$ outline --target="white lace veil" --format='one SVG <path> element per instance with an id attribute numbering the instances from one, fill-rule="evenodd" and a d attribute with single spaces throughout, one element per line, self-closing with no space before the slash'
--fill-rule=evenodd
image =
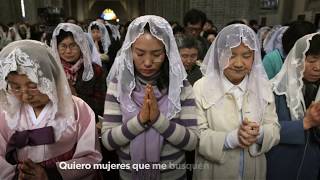
<path id="1" fill-rule="evenodd" d="M 68 83 L 62 67 L 61 63 L 56 61 L 52 55 L 50 47 L 38 41 L 28 40 L 19 40 L 11 43 L 0 52 L 0 108 L 6 112 L 6 119 L 10 128 L 15 129 L 20 128 L 16 126 L 19 124 L 21 102 L 14 96 L 7 93 L 7 83 L 6 78 L 9 73 L 15 71 L 21 74 L 26 74 L 29 79 L 36 84 L 40 92 L 47 95 L 52 103 L 53 107 L 49 117 L 48 126 L 52 126 L 55 130 L 55 135 L 58 140 L 61 136 L 62 132 L 70 125 L 74 130 L 75 126 L 74 108 Z"/>
<path id="2" fill-rule="evenodd" d="M 100 58 L 100 54 L 97 49 L 92 38 L 91 34 L 87 33 L 85 33 L 88 41 L 89 43 L 89 47 L 91 52 L 92 58 L 92 63 L 93 61 L 96 65 L 97 64 L 102 67 L 102 63 Z"/>
<path id="3" fill-rule="evenodd" d="M 204 76 L 205 76 L 206 86 L 203 94 L 209 106 L 214 104 L 223 97 L 224 94 L 226 93 L 223 87 L 222 78 L 224 69 L 229 66 L 229 60 L 232 54 L 231 49 L 232 48 L 239 46 L 242 42 L 252 50 L 254 50 L 254 59 L 252 67 L 248 77 L 247 90 L 250 91 L 249 96 L 249 103 L 257 105 L 252 107 L 253 111 L 260 112 L 266 104 L 267 102 L 271 102 L 274 100 L 271 88 L 271 85 L 268 80 L 266 73 L 262 64 L 260 50 L 260 44 L 255 32 L 251 28 L 246 25 L 240 24 L 233 24 L 226 27 L 221 30 L 212 44 L 209 49 L 205 57 L 201 67 L 201 70 Z M 211 96 L 213 93 L 213 97 Z"/>
<path id="4" fill-rule="evenodd" d="M 113 38 L 116 40 L 121 38 L 121 36 L 119 30 L 119 26 L 115 25 L 112 24 L 107 21 L 104 23 L 106 23 L 106 27 L 107 26 L 111 29 Z"/>
<path id="5" fill-rule="evenodd" d="M 111 45 L 111 41 L 107 30 L 104 24 L 99 23 L 101 22 L 94 21 L 92 22 L 91 22 L 88 28 L 88 32 L 91 36 L 92 38 L 92 32 L 91 32 L 92 30 L 91 29 L 92 25 L 96 25 L 98 26 L 101 33 L 101 40 L 103 48 L 105 54 L 108 53 L 109 46 Z"/>
<path id="6" fill-rule="evenodd" d="M 268 34 L 269 36 L 267 40 L 264 45 L 264 50 L 267 54 L 268 53 L 276 49 L 278 49 L 282 55 L 284 55 L 282 43 L 282 38 L 283 34 L 288 28 L 288 26 L 281 26 L 283 27 L 275 28 L 275 31 L 270 31 L 272 32 Z"/>
<path id="7" fill-rule="evenodd" d="M 117 79 L 118 83 L 117 99 L 121 102 L 122 107 L 126 109 L 130 112 L 133 112 L 135 109 L 134 103 L 131 98 L 131 94 L 136 85 L 135 80 L 134 67 L 131 48 L 132 44 L 136 41 L 136 39 L 144 33 L 144 28 L 147 23 L 149 24 L 151 34 L 158 39 L 165 45 L 166 55 L 169 61 L 169 77 L 170 81 L 169 84 L 168 97 L 169 101 L 167 118 L 170 119 L 176 115 L 181 109 L 180 99 L 181 87 L 183 87 L 183 80 L 185 80 L 187 75 L 183 66 L 176 43 L 173 34 L 170 24 L 163 18 L 158 16 L 151 15 L 147 15 L 136 18 L 129 26 L 122 48 L 119 51 L 115 60 L 114 64 L 111 69 L 107 79 L 108 85 L 111 80 Z"/>
<path id="8" fill-rule="evenodd" d="M 91 53 L 89 46 L 89 44 L 86 36 L 82 29 L 77 25 L 70 23 L 60 23 L 55 29 L 52 36 L 51 45 L 53 52 L 54 56 L 57 60 L 61 61 L 58 51 L 57 37 L 59 34 L 61 29 L 62 30 L 70 32 L 71 32 L 75 41 L 80 48 L 82 55 L 83 60 L 84 70 L 82 77 L 83 81 L 88 81 L 92 79 L 94 75 L 94 74 L 92 66 Z"/>
<path id="9" fill-rule="evenodd" d="M 22 39 L 17 29 L 16 25 L 15 25 L 11 27 L 9 27 L 9 28 L 7 36 L 7 40 L 11 42 L 15 41 L 20 40 Z M 15 34 L 15 38 L 13 40 L 11 36 L 11 32 L 12 30 Z"/>
<path id="10" fill-rule="evenodd" d="M 305 36 L 297 40 L 294 46 L 290 51 L 286 58 L 282 67 L 279 73 L 272 79 L 273 88 L 274 92 L 278 95 L 285 95 L 286 97 L 287 105 L 290 111 L 291 116 L 293 120 L 300 120 L 304 117 L 304 113 L 306 109 L 302 89 L 304 84 L 303 81 L 303 76 L 305 65 L 305 58 L 306 58 L 305 54 L 308 50 L 310 45 L 310 41 L 314 35 L 318 34 L 319 35 L 320 33 L 314 33 Z M 315 100 L 319 99 L 319 89 Z"/>
<path id="11" fill-rule="evenodd" d="M 265 26 L 263 27 L 262 27 L 258 30 L 257 35 L 259 39 L 260 43 L 260 47 L 262 47 L 263 43 L 263 39 L 264 41 L 263 36 L 264 36 L 266 32 L 267 33 L 272 29 L 268 26 Z"/>

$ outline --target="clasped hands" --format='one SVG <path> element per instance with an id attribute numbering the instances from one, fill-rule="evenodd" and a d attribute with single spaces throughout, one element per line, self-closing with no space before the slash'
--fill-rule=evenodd
<path id="1" fill-rule="evenodd" d="M 18 164 L 18 168 L 19 172 L 18 180 L 47 180 L 48 178 L 45 169 L 40 165 L 36 163 L 29 159 L 23 161 Z"/>
<path id="2" fill-rule="evenodd" d="M 143 102 L 142 107 L 139 114 L 139 119 L 142 124 L 153 123 L 158 117 L 160 113 L 158 106 L 157 100 L 154 94 L 153 87 L 149 84 L 147 84 L 145 88 L 145 94 Z"/>
<path id="3" fill-rule="evenodd" d="M 312 102 L 310 106 L 308 108 L 305 114 L 303 122 L 304 129 L 307 130 L 314 127 L 319 127 L 320 125 L 320 102 Z"/>
<path id="4" fill-rule="evenodd" d="M 259 131 L 260 127 L 260 126 L 257 122 L 249 121 L 248 118 L 244 118 L 244 119 L 238 130 L 238 134 L 239 146 L 242 148 L 247 148 L 256 142 L 260 133 Z"/>

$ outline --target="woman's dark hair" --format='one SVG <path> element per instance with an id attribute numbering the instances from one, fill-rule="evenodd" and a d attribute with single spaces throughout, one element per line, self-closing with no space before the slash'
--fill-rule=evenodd
<path id="1" fill-rule="evenodd" d="M 100 30 L 99 26 L 97 24 L 93 24 L 91 27 L 91 30 L 97 29 L 95 30 Z"/>
<path id="2" fill-rule="evenodd" d="M 58 36 L 56 37 L 57 41 L 57 45 L 66 38 L 68 37 L 72 37 L 73 39 L 73 34 L 69 31 L 65 31 L 61 29 Z"/>
<path id="3" fill-rule="evenodd" d="M 308 51 L 306 52 L 306 56 L 311 55 L 320 55 L 320 35 L 318 34 L 316 35 L 314 35 L 310 41 L 310 45 Z"/>
<path id="4" fill-rule="evenodd" d="M 315 25 L 310 22 L 306 21 L 295 21 L 290 24 L 288 29 L 284 32 L 282 39 L 282 42 L 284 53 L 287 54 L 289 53 L 291 49 L 294 45 L 297 40 L 305 35 L 316 32 L 316 28 Z"/>
<path id="5" fill-rule="evenodd" d="M 102 42 L 100 39 L 98 42 L 99 50 L 98 48 L 99 53 L 103 54 L 104 53 L 103 44 L 102 46 Z M 100 31 L 100 29 L 98 25 L 97 24 L 93 24 L 90 29 L 93 30 L 95 29 Z"/>

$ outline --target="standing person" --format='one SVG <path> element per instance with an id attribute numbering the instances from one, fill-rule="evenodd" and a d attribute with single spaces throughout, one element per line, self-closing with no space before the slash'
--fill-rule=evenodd
<path id="1" fill-rule="evenodd" d="M 271 48 L 273 44 L 275 44 L 275 49 L 264 56 L 263 60 L 263 64 L 269 79 L 272 79 L 280 70 L 288 53 L 294 45 L 296 41 L 297 40 L 305 35 L 313 33 L 316 31 L 316 27 L 311 22 L 305 21 L 296 21 L 291 23 L 289 27 L 283 33 L 283 35 L 279 34 L 279 35 L 271 39 L 271 41 L 275 38 L 274 43 L 271 43 L 269 43 Z"/>
<path id="2" fill-rule="evenodd" d="M 100 162 L 101 156 L 97 139 L 95 126 L 94 113 L 86 103 L 75 96 L 71 96 L 71 92 L 64 72 L 60 63 L 55 60 L 49 47 L 44 44 L 37 41 L 25 40 L 21 40 L 12 43 L 4 48 L 0 54 L 0 125 L 0 179 L 19 179 L 23 180 L 27 179 L 56 180 L 69 179 L 67 180 L 92 179 L 96 176 L 94 169 L 85 169 L 77 170 L 64 167 L 74 164 L 79 165 L 86 163 L 92 165 Z M 62 165 L 58 164 L 63 161 Z"/>
<path id="3" fill-rule="evenodd" d="M 160 17 L 151 15 L 136 18 L 130 25 L 125 40 L 114 65 L 108 77 L 108 87 L 105 106 L 104 119 L 102 130 L 103 134 L 102 139 L 105 147 L 110 150 L 117 150 L 121 163 L 130 164 L 150 164 L 164 164 L 165 169 L 153 168 L 148 170 L 140 169 L 137 171 L 132 169 L 126 170 L 120 169 L 120 173 L 121 179 L 127 180 L 132 179 L 136 180 L 149 179 L 155 180 L 164 179 L 186 179 L 186 169 L 174 166 L 177 165 L 183 166 L 185 162 L 185 151 L 189 151 L 194 150 L 198 142 L 197 135 L 197 121 L 195 115 L 195 108 L 192 87 L 186 79 L 186 73 L 182 64 L 170 24 L 164 19 Z"/>
<path id="4" fill-rule="evenodd" d="M 320 33 L 313 33 L 305 36 L 299 39 L 289 53 L 280 71 L 272 81 L 274 86 L 274 91 L 276 95 L 276 102 L 277 112 L 281 126 L 280 137 L 280 143 L 269 151 L 267 155 L 267 178 L 271 180 L 290 179 L 303 180 L 301 179 L 315 180 L 319 180 L 320 176 L 320 105 L 319 101 L 320 97 L 319 87 L 320 77 Z"/>
<path id="5" fill-rule="evenodd" d="M 197 63 L 198 58 L 199 54 L 199 43 L 196 38 L 189 36 L 175 36 L 176 41 L 179 51 L 182 62 L 186 70 L 188 75 L 187 78 L 191 85 L 193 85 L 196 81 L 202 77 L 202 74 L 200 70 L 200 66 Z"/>
<path id="6" fill-rule="evenodd" d="M 79 97 L 85 101 L 94 111 L 96 115 L 96 119 L 98 122 L 98 115 L 102 116 L 104 109 L 104 103 L 106 88 L 105 74 L 100 66 L 92 62 L 92 58 L 91 53 L 87 39 L 86 35 L 81 28 L 77 25 L 69 23 L 60 23 L 55 29 L 53 33 L 51 44 L 52 49 L 56 59 L 61 61 L 73 94 Z"/>
<path id="7" fill-rule="evenodd" d="M 205 13 L 199 10 L 195 9 L 190 9 L 192 10 L 187 11 L 185 15 L 184 16 L 183 20 L 185 32 L 186 35 L 195 37 L 196 38 L 200 41 L 201 50 L 199 53 L 199 57 L 201 61 L 202 61 L 208 49 L 209 45 L 207 41 L 207 40 L 200 36 L 200 34 L 207 19 Z"/>
<path id="8" fill-rule="evenodd" d="M 274 98 L 267 76 L 263 68 L 260 55 L 259 41 L 254 31 L 248 26 L 241 24 L 234 24 L 226 27 L 219 33 L 216 39 L 210 48 L 203 63 L 202 70 L 204 76 L 194 84 L 194 89 L 197 108 L 198 122 L 200 134 L 199 139 L 199 146 L 196 152 L 196 159 L 195 164 L 206 166 L 206 168 L 198 169 L 194 169 L 194 178 L 199 180 L 208 179 L 246 179 L 259 180 L 266 179 L 266 166 L 265 153 L 278 143 L 279 139 L 279 131 L 280 127 L 277 121 Z"/>
<path id="9" fill-rule="evenodd" d="M 257 31 L 257 35 L 259 39 L 260 43 L 261 51 L 261 55 L 262 59 L 263 59 L 266 53 L 265 52 L 263 48 L 262 49 L 264 40 L 271 29 L 272 28 L 268 26 L 264 26 L 262 27 Z"/>
<path id="10" fill-rule="evenodd" d="M 107 72 L 110 70 L 111 66 L 109 60 L 110 62 L 110 59 L 108 55 L 108 51 L 111 44 L 111 41 L 107 30 L 104 24 L 101 24 L 101 23 L 97 21 L 92 21 L 94 22 L 91 22 L 88 28 L 88 34 L 91 35 L 92 38 L 94 42 L 96 48 L 101 55 L 100 56 L 102 63 L 103 61 L 103 66 L 106 72 Z"/>
<path id="11" fill-rule="evenodd" d="M 192 86 L 196 81 L 202 77 L 202 72 L 200 71 L 200 67 L 197 63 L 199 51 L 199 43 L 196 38 L 189 36 L 185 36 L 177 35 L 179 36 L 175 36 L 175 38 L 179 51 L 182 62 L 188 75 L 187 78 L 189 82 Z M 196 151 L 187 151 L 186 154 L 186 163 L 189 164 L 194 164 L 195 152 Z M 192 169 L 187 169 L 187 179 L 190 180 L 192 179 Z"/>

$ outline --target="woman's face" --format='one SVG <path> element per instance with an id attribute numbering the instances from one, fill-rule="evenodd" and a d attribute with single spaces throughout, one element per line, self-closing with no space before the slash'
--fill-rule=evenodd
<path id="1" fill-rule="evenodd" d="M 76 42 L 75 42 L 73 37 L 72 37 L 69 36 L 64 39 L 58 44 L 58 51 L 60 58 L 66 61 L 66 62 L 73 63 L 77 62 L 80 58 L 81 54 L 81 52 L 80 48 Z"/>
<path id="2" fill-rule="evenodd" d="M 91 31 L 92 37 L 94 41 L 100 41 L 101 39 L 101 34 L 100 30 L 96 29 L 92 29 Z"/>
<path id="3" fill-rule="evenodd" d="M 307 55 L 305 61 L 305 69 L 303 75 L 304 75 L 304 79 L 310 82 L 315 82 L 320 80 L 320 55 Z"/>
<path id="4" fill-rule="evenodd" d="M 253 63 L 254 57 L 254 51 L 242 43 L 240 45 L 236 47 L 231 49 L 232 53 L 232 55 L 229 60 L 229 65 L 224 70 L 224 74 L 228 80 L 232 83 L 236 85 L 240 83 L 244 78 L 247 74 L 249 74 Z"/>
<path id="5" fill-rule="evenodd" d="M 38 89 L 36 84 L 31 81 L 26 75 L 20 75 L 15 73 L 11 73 L 7 76 L 8 88 L 8 92 L 15 96 L 18 100 L 24 103 L 31 105 L 32 107 L 36 109 L 38 108 L 42 108 L 49 102 L 49 98 L 46 94 L 42 94 Z"/>
<path id="6" fill-rule="evenodd" d="M 163 43 L 149 33 L 145 33 L 142 35 L 134 42 L 132 46 L 133 62 L 135 66 L 135 69 L 142 75 L 146 77 L 149 77 L 155 74 L 160 71 L 161 67 L 161 66 L 165 60 L 165 49 Z"/>

